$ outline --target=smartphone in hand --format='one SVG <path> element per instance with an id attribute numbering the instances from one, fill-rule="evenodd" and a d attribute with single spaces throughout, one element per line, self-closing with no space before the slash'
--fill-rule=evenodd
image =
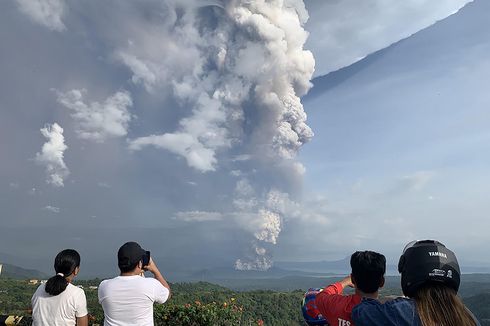
<path id="1" fill-rule="evenodd" d="M 146 269 L 146 268 L 149 264 L 150 263 L 150 259 L 151 255 L 150 256 L 150 251 L 146 251 L 142 258 L 143 269 L 147 270 Z"/>

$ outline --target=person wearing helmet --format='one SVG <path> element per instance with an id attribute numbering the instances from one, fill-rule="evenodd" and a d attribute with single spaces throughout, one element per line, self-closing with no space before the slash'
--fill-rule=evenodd
<path id="1" fill-rule="evenodd" d="M 301 311 L 304 319 L 307 325 L 312 326 L 323 326 L 328 324 L 326 320 L 319 310 L 316 304 L 316 296 L 324 290 L 320 288 L 310 288 L 304 295 L 301 307 Z"/>
<path id="2" fill-rule="evenodd" d="M 352 318 L 357 326 L 382 325 L 404 326 L 402 325 L 427 326 L 443 325 L 448 326 L 471 326 L 480 325 L 472 313 L 466 308 L 457 294 L 460 283 L 460 271 L 458 262 L 454 253 L 439 242 L 434 240 L 411 241 L 405 248 L 399 260 L 398 269 L 401 274 L 401 286 L 405 296 L 382 304 L 378 301 L 367 298 L 363 299 L 360 304 L 354 307 L 352 311 Z"/>
<path id="3" fill-rule="evenodd" d="M 338 282 L 328 286 L 316 296 L 315 302 L 318 309 L 331 326 L 353 326 L 351 315 L 352 308 L 361 302 L 361 297 L 369 297 L 375 299 L 378 297 L 378 291 L 384 284 L 384 276 L 386 269 L 386 260 L 384 255 L 371 251 L 358 251 L 352 254 L 350 261 L 352 272 L 349 276 Z M 343 295 L 342 292 L 347 287 L 351 287 L 355 288 L 355 294 L 349 295 Z"/>

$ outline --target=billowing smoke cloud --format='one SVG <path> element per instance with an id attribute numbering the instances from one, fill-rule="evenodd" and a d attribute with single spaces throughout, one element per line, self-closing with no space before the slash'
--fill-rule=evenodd
<path id="1" fill-rule="evenodd" d="M 238 259 L 235 263 L 235 268 L 238 270 L 257 270 L 264 271 L 269 269 L 273 266 L 272 261 L 272 256 L 268 253 L 266 249 L 259 246 L 254 242 L 253 245 L 253 250 L 251 254 L 247 257 L 242 259 Z"/>
<path id="2" fill-rule="evenodd" d="M 66 29 L 66 28 L 62 20 L 62 17 L 65 10 L 65 0 L 16 0 L 20 11 L 27 15 L 31 20 L 52 30 L 57 31 L 62 31 Z"/>
<path id="3" fill-rule="evenodd" d="M 240 168 L 234 170 L 234 175 L 242 175 L 241 169 L 260 169 L 260 165 L 289 165 L 288 173 L 301 175 L 304 171 L 303 167 L 293 161 L 298 149 L 314 135 L 306 123 L 306 116 L 299 98 L 310 89 L 310 80 L 314 70 L 314 59 L 311 53 L 302 48 L 308 36 L 303 27 L 308 18 L 303 1 L 265 0 L 251 1 L 229 1 L 215 2 L 213 6 L 204 6 L 199 1 L 166 2 L 167 16 L 165 30 L 150 30 L 145 38 L 133 39 L 115 52 L 115 57 L 132 71 L 132 82 L 143 85 L 150 94 L 169 88 L 177 102 L 184 106 L 192 108 L 186 117 L 180 120 L 177 128 L 160 134 L 144 135 L 131 141 L 129 147 L 133 152 L 151 146 L 167 150 L 186 159 L 189 166 L 202 172 L 215 171 L 220 165 L 219 155 L 226 152 L 248 153 Z M 259 243 L 275 244 L 281 230 L 281 214 L 267 203 L 268 192 L 275 188 L 274 184 L 263 185 L 243 179 L 238 181 L 234 206 L 237 211 L 232 214 L 242 227 L 254 235 L 254 258 L 237 261 L 236 267 L 243 269 L 266 269 L 270 267 L 269 253 Z"/>
<path id="4" fill-rule="evenodd" d="M 153 124 L 151 132 L 143 128 L 133 130 L 127 146 L 131 152 L 142 151 L 150 147 L 162 149 L 183 158 L 191 169 L 204 173 L 222 169 L 230 171 L 226 192 L 232 196 L 231 200 L 210 212 L 196 208 L 174 214 L 175 220 L 186 222 L 214 222 L 229 218 L 250 234 L 252 244 L 250 254 L 235 263 L 239 269 L 267 269 L 272 265 L 270 247 L 276 244 L 282 228 L 284 212 L 273 199 L 279 194 L 288 195 L 304 172 L 304 167 L 294 159 L 299 148 L 313 137 L 300 98 L 309 90 L 315 63 L 312 53 L 303 49 L 308 35 L 303 27 L 309 17 L 302 0 L 225 0 L 221 1 L 181 0 L 161 1 L 150 1 L 140 7 L 130 3 L 120 4 L 124 12 L 120 27 L 110 26 L 116 33 L 104 31 L 100 36 L 111 48 L 110 60 L 128 69 L 133 90 L 147 96 L 155 102 L 161 101 L 162 110 L 173 110 L 175 123 L 165 121 L 159 131 Z M 58 102 L 69 110 L 75 124 L 77 137 L 101 143 L 110 138 L 127 136 L 132 117 L 129 111 L 133 105 L 132 96 L 126 91 L 116 93 L 102 102 L 89 102 L 85 89 L 74 89 L 67 92 L 56 91 Z M 38 160 L 46 163 L 53 184 L 60 186 L 68 173 L 63 161 L 63 152 L 66 148 L 61 137 L 56 144 L 64 146 L 56 152 L 57 156 L 47 153 L 38 154 Z M 39 0 L 39 4 L 59 5 L 57 29 L 51 25 L 51 29 L 62 30 L 64 26 L 60 18 L 63 11 L 63 2 Z M 62 129 L 56 124 L 42 132 L 50 135 Z M 141 8 L 152 9 L 142 14 Z M 125 11 L 133 13 L 129 18 Z"/>
<path id="5" fill-rule="evenodd" d="M 80 90 L 75 89 L 65 93 L 58 92 L 58 102 L 70 110 L 71 114 L 77 125 L 77 133 L 80 138 L 101 142 L 105 141 L 107 138 L 122 137 L 126 135 L 131 117 L 129 110 L 133 103 L 129 92 L 118 92 L 106 99 L 103 103 L 93 102 L 88 105 L 83 101 L 84 95 L 88 92 L 84 89 Z"/>
<path id="6" fill-rule="evenodd" d="M 36 161 L 46 167 L 46 171 L 48 175 L 47 183 L 56 187 L 60 187 L 64 186 L 64 179 L 69 175 L 69 171 L 64 161 L 64 152 L 68 147 L 64 144 L 63 128 L 56 123 L 50 125 L 49 124 L 40 130 L 42 134 L 48 141 L 42 146 L 42 151 L 36 154 Z"/>
<path id="7" fill-rule="evenodd" d="M 301 26 L 307 18 L 303 3 L 299 1 L 233 1 L 218 7 L 189 10 L 179 16 L 174 12 L 181 7 L 175 3 L 173 20 L 169 27 L 172 32 L 167 35 L 156 34 L 143 40 L 132 40 L 126 48 L 118 50 L 115 56 L 133 72 L 133 82 L 142 83 L 150 93 L 159 87 L 171 86 L 177 100 L 193 107 L 189 115 L 181 120 L 177 130 L 159 135 L 144 136 L 132 141 L 130 147 L 135 151 L 147 146 L 163 148 L 186 158 L 190 166 L 202 171 L 214 171 L 218 162 L 216 155 L 220 150 L 245 145 L 255 154 L 289 159 L 294 157 L 298 148 L 312 137 L 311 129 L 306 125 L 306 116 L 299 97 L 307 92 L 310 86 L 309 81 L 314 69 L 314 59 L 310 52 L 302 49 L 308 35 Z M 154 46 L 163 38 L 167 39 L 167 46 Z M 204 10 L 214 18 L 205 20 L 201 14 Z"/>
<path id="8" fill-rule="evenodd" d="M 262 244 L 276 244 L 281 231 L 282 221 L 282 216 L 289 211 L 286 206 L 290 206 L 292 202 L 287 194 L 275 189 L 270 191 L 262 198 L 258 197 L 255 190 L 251 185 L 247 179 L 243 178 L 238 181 L 236 185 L 234 199 L 233 203 L 237 211 L 234 215 L 235 219 L 240 226 L 251 233 L 255 239 L 252 243 L 252 250 L 246 258 L 237 260 L 234 266 L 238 269 L 245 270 L 268 270 L 272 265 L 271 255 Z"/>

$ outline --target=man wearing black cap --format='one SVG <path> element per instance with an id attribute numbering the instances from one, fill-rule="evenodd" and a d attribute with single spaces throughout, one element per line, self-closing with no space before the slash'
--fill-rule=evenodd
<path id="1" fill-rule="evenodd" d="M 127 326 L 131 325 L 146 326 L 154 326 L 153 313 L 153 302 L 164 304 L 170 296 L 170 287 L 151 258 L 149 252 L 142 249 L 138 243 L 134 242 L 127 242 L 118 250 L 118 265 L 121 272 L 120 276 L 101 282 L 98 292 L 99 303 L 102 305 L 104 312 L 104 326 Z M 142 277 L 144 271 L 150 271 L 154 276 L 154 278 L 148 278 Z"/>

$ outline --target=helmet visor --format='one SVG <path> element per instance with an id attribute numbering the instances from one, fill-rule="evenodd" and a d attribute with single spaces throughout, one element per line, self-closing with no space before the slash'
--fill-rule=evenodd
<path id="1" fill-rule="evenodd" d="M 418 243 L 419 240 L 414 240 L 410 242 L 404 247 L 403 252 L 404 253 L 410 248 L 414 246 L 417 242 Z"/>

